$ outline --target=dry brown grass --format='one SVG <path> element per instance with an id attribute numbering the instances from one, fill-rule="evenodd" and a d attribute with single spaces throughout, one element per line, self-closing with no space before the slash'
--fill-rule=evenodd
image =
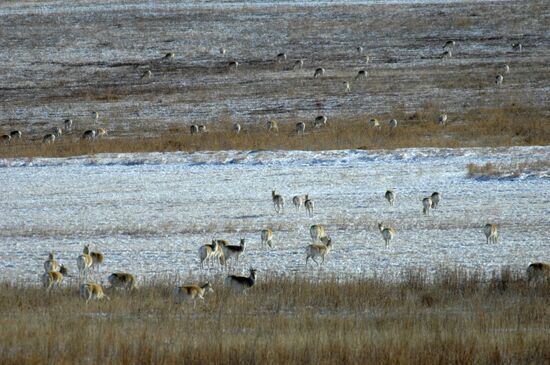
<path id="1" fill-rule="evenodd" d="M 541 282 L 529 286 L 522 272 L 503 271 L 492 275 L 441 269 L 432 281 L 420 270 L 405 271 L 397 281 L 389 282 L 376 277 L 344 281 L 331 278 L 271 277 L 265 273 L 259 273 L 259 283 L 245 296 L 235 296 L 221 287 L 221 278 L 214 281 L 214 292 L 194 309 L 192 304 L 174 305 L 171 300 L 171 287 L 180 281 L 173 278 L 159 277 L 131 292 L 110 292 L 111 301 L 86 305 L 78 296 L 76 286 L 46 293 L 40 288 L 8 283 L 0 284 L 0 364 L 74 364 L 89 363 L 128 364 L 191 364 L 220 363 L 273 364 L 290 363 L 339 364 L 430 364 L 547 363 L 550 359 L 550 315 L 550 284 Z"/>
<path id="2" fill-rule="evenodd" d="M 471 163 L 467 165 L 467 176 L 471 178 L 514 178 L 526 174 L 548 173 L 550 170 L 550 161 L 544 160 L 537 160 L 533 161 L 519 161 L 512 164 L 497 164 L 489 162 L 479 165 Z"/>
<path id="3" fill-rule="evenodd" d="M 414 113 L 406 113 L 399 108 L 390 114 L 376 116 L 381 122 L 381 131 L 368 127 L 368 120 L 374 116 L 368 115 L 345 119 L 332 119 L 323 129 L 313 129 L 312 124 L 306 124 L 306 135 L 297 135 L 294 130 L 295 123 L 279 124 L 279 134 L 270 133 L 262 126 L 245 126 L 239 135 L 234 134 L 231 129 L 232 122 L 209 127 L 209 132 L 201 135 L 190 135 L 188 127 L 173 127 L 156 137 L 117 137 L 117 131 L 112 131 L 110 137 L 92 143 L 80 140 L 75 136 L 65 136 L 53 145 L 42 145 L 39 140 L 0 146 L 0 157 L 34 157 L 38 156 L 59 157 L 112 152 L 116 153 L 135 152 L 221 150 L 321 150 L 344 149 L 388 149 L 414 147 L 463 147 L 531 145 L 547 145 L 550 141 L 550 118 L 543 109 L 515 107 L 471 111 L 461 115 L 450 115 L 447 127 L 438 126 L 436 122 L 439 111 L 438 105 L 428 104 Z M 400 123 L 395 130 L 390 131 L 387 123 L 392 117 L 397 117 Z"/>

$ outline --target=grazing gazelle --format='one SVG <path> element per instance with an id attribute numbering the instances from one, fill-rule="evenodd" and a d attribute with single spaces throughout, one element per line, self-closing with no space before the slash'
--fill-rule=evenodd
<path id="1" fill-rule="evenodd" d="M 219 249 L 217 241 L 213 239 L 211 244 L 206 244 L 200 247 L 199 250 L 200 266 L 201 268 L 205 267 L 203 265 L 204 261 L 211 262 L 209 261 L 214 257 L 218 256 L 217 254 Z"/>
<path id="2" fill-rule="evenodd" d="M 310 217 L 313 215 L 314 203 L 310 198 L 309 200 L 309 197 L 306 193 L 305 198 L 304 205 L 306 210 Z"/>
<path id="3" fill-rule="evenodd" d="M 9 135 L 10 136 L 12 140 L 20 140 L 22 136 L 22 132 L 19 130 L 13 130 L 15 131 L 11 131 Z"/>
<path id="4" fill-rule="evenodd" d="M 95 269 L 93 268 L 99 269 L 99 266 L 103 263 L 104 259 L 104 257 L 103 253 L 99 252 L 90 252 L 89 250 L 89 246 L 87 243 L 84 247 L 83 252 L 84 254 L 88 254 L 92 259 L 92 264 L 90 268 Z"/>
<path id="5" fill-rule="evenodd" d="M 256 270 L 252 268 L 248 271 L 250 272 L 249 277 L 235 275 L 231 275 L 227 276 L 224 282 L 225 286 L 233 290 L 246 294 L 246 290 L 254 286 L 256 279 Z"/>
<path id="6" fill-rule="evenodd" d="M 98 301 L 104 298 L 109 300 L 109 296 L 105 295 L 103 289 L 101 285 L 93 283 L 84 283 L 80 285 L 80 297 L 86 300 L 86 304 L 88 304 L 89 300 L 93 299 Z"/>
<path id="7" fill-rule="evenodd" d="M 0 138 L 4 144 L 9 144 L 12 138 L 10 137 L 12 136 L 5 134 L 7 135 L 2 135 Z"/>
<path id="8" fill-rule="evenodd" d="M 267 122 L 266 126 L 268 131 L 271 132 L 278 133 L 279 129 L 278 130 L 278 125 L 277 121 L 271 120 Z"/>
<path id="9" fill-rule="evenodd" d="M 44 263 L 44 268 L 46 273 L 54 271 L 59 271 L 60 266 L 59 265 L 57 261 L 56 261 L 54 257 L 53 252 L 51 252 L 48 254 L 48 258 Z"/>
<path id="10" fill-rule="evenodd" d="M 300 209 L 303 204 L 303 198 L 301 196 L 297 195 L 295 196 L 294 196 L 292 200 L 293 204 L 298 212 Z"/>
<path id="11" fill-rule="evenodd" d="M 190 126 L 190 133 L 193 134 L 198 134 L 199 132 L 199 126 L 194 124 Z"/>
<path id="12" fill-rule="evenodd" d="M 197 298 L 204 300 L 204 295 L 209 292 L 213 292 L 212 285 L 207 281 L 204 285 L 192 285 L 176 286 L 173 291 L 173 298 L 175 303 L 178 304 L 188 300 L 193 300 L 193 307 L 195 307 Z"/>
<path id="13" fill-rule="evenodd" d="M 304 62 L 303 59 L 298 59 L 300 60 L 296 60 L 294 63 L 293 69 L 297 69 L 302 70 Z"/>
<path id="14" fill-rule="evenodd" d="M 45 288 L 49 290 L 54 287 L 59 287 L 61 284 L 63 280 L 64 276 L 66 276 L 67 272 L 66 268 L 62 265 L 61 266 L 60 271 L 55 271 L 45 272 L 42 276 L 42 283 L 44 287 Z"/>
<path id="15" fill-rule="evenodd" d="M 236 71 L 238 69 L 239 63 L 236 61 L 230 61 L 228 64 L 228 69 L 231 70 Z"/>
<path id="16" fill-rule="evenodd" d="M 88 254 L 89 250 L 87 244 L 84 248 L 83 253 L 77 257 L 77 265 L 79 272 L 79 278 L 81 278 L 87 275 L 88 269 L 90 269 L 93 263 L 93 261 L 92 257 Z"/>
<path id="17" fill-rule="evenodd" d="M 385 194 L 385 198 L 389 203 L 392 207 L 394 204 L 396 195 L 393 190 L 387 190 Z"/>
<path id="18" fill-rule="evenodd" d="M 432 206 L 432 201 L 430 197 L 427 197 L 422 200 L 423 208 L 423 214 L 429 216 L 429 211 Z"/>
<path id="19" fill-rule="evenodd" d="M 241 130 L 241 125 L 238 123 L 234 123 L 233 126 L 233 131 L 237 134 L 239 134 Z"/>
<path id="20" fill-rule="evenodd" d="M 350 87 L 350 83 L 348 81 L 344 81 L 343 83 L 344 87 L 344 91 L 346 92 L 350 92 L 351 91 Z"/>
<path id="21" fill-rule="evenodd" d="M 395 129 L 397 127 L 398 123 L 396 119 L 391 119 L 388 124 L 391 130 Z"/>
<path id="22" fill-rule="evenodd" d="M 278 54 L 277 53 L 276 60 L 279 64 L 280 63 L 286 61 L 287 57 L 286 53 L 283 52 Z"/>
<path id="23" fill-rule="evenodd" d="M 47 144 L 51 144 L 55 142 L 56 136 L 53 134 L 48 134 L 44 136 L 42 140 L 42 143 Z"/>
<path id="24" fill-rule="evenodd" d="M 313 77 L 315 78 L 319 77 L 324 76 L 325 72 L 325 69 L 320 67 L 315 70 L 314 75 Z"/>
<path id="25" fill-rule="evenodd" d="M 201 133 L 205 133 L 207 132 L 207 128 L 206 125 L 198 125 L 198 132 Z"/>
<path id="26" fill-rule="evenodd" d="M 82 135 L 81 139 L 91 141 L 95 139 L 96 135 L 96 131 L 94 130 L 86 130 Z"/>
<path id="27" fill-rule="evenodd" d="M 129 273 L 116 272 L 111 274 L 108 278 L 108 280 L 112 288 L 123 289 L 128 289 L 128 290 L 136 288 L 136 280 L 134 275 Z"/>
<path id="28" fill-rule="evenodd" d="M 141 79 L 150 79 L 153 75 L 151 71 L 149 70 L 146 71 L 142 74 Z"/>
<path id="29" fill-rule="evenodd" d="M 376 129 L 380 129 L 381 127 L 379 121 L 375 118 L 371 118 L 369 121 L 369 125 L 374 128 Z"/>
<path id="30" fill-rule="evenodd" d="M 504 75 L 505 74 L 509 74 L 510 72 L 510 68 L 508 64 L 504 64 L 502 67 Z"/>
<path id="31" fill-rule="evenodd" d="M 64 120 L 64 127 L 65 131 L 71 131 L 73 126 L 73 122 L 72 119 L 68 119 Z"/>
<path id="32" fill-rule="evenodd" d="M 219 51 L 221 55 L 225 55 L 227 51 L 224 47 L 220 47 L 219 50 Z"/>
<path id="33" fill-rule="evenodd" d="M 175 58 L 175 53 L 171 52 L 169 52 L 165 54 L 164 59 L 167 60 L 171 60 Z"/>
<path id="34" fill-rule="evenodd" d="M 432 204 L 431 208 L 436 209 L 437 209 L 439 203 L 441 199 L 441 194 L 437 192 L 433 192 L 431 196 Z"/>
<path id="35" fill-rule="evenodd" d="M 278 193 L 277 195 L 275 190 L 272 190 L 272 199 L 276 213 L 283 213 L 284 211 L 284 198 L 280 195 Z"/>
<path id="36" fill-rule="evenodd" d="M 447 122 L 448 117 L 446 113 L 441 113 L 443 114 L 439 115 L 438 120 L 438 124 L 441 125 L 445 126 L 446 124 L 446 120 Z"/>
<path id="37" fill-rule="evenodd" d="M 267 244 L 271 249 L 272 245 L 273 237 L 273 232 L 271 228 L 268 228 L 261 231 L 261 245 L 263 248 L 264 244 Z"/>
<path id="38" fill-rule="evenodd" d="M 358 46 L 357 48 L 356 46 L 356 49 L 359 55 L 362 55 L 364 50 L 362 46 Z"/>
<path id="39" fill-rule="evenodd" d="M 443 59 L 448 59 L 452 58 L 452 52 L 449 50 L 448 50 L 444 51 L 444 52 L 440 54 L 440 58 Z"/>
<path id="40" fill-rule="evenodd" d="M 313 124 L 314 128 L 320 128 L 326 126 L 328 118 L 324 115 L 318 115 L 314 120 Z"/>
<path id="41" fill-rule="evenodd" d="M 330 251 L 332 247 L 332 240 L 328 237 L 327 237 L 324 244 L 312 244 L 307 246 L 306 251 L 306 268 L 308 263 L 309 257 L 319 266 L 323 264 L 326 256 Z M 322 260 L 320 264 L 316 261 L 315 257 L 321 257 Z"/>
<path id="42" fill-rule="evenodd" d="M 383 237 L 385 242 L 385 246 L 387 247 L 396 234 L 396 232 L 394 228 L 389 227 L 385 227 L 381 224 L 383 223 L 378 223 L 378 226 L 381 233 Z"/>
<path id="43" fill-rule="evenodd" d="M 499 74 L 499 75 L 496 76 L 495 81 L 495 82 L 497 86 L 501 86 L 503 82 L 504 78 L 503 76 Z"/>
<path id="44" fill-rule="evenodd" d="M 240 245 L 221 245 L 221 248 L 223 253 L 224 261 L 224 265 L 229 259 L 234 258 L 238 262 L 240 255 L 244 253 L 245 247 L 245 239 L 241 238 L 240 241 Z"/>
<path id="45" fill-rule="evenodd" d="M 62 134 L 62 129 L 58 127 L 53 127 L 51 130 L 52 134 L 57 138 L 61 136 Z"/>
<path id="46" fill-rule="evenodd" d="M 368 74 L 366 70 L 362 69 L 363 70 L 359 70 L 355 78 L 355 80 L 366 80 Z"/>
<path id="47" fill-rule="evenodd" d="M 512 48 L 514 51 L 518 51 L 521 52 L 523 47 L 521 43 L 515 43 L 511 44 Z"/>
<path id="48" fill-rule="evenodd" d="M 310 236 L 312 240 L 312 243 L 322 242 L 322 239 L 327 236 L 325 232 L 325 228 L 321 225 L 319 224 L 315 224 L 310 227 Z"/>
<path id="49" fill-rule="evenodd" d="M 486 234 L 487 244 L 492 243 L 496 243 L 498 242 L 498 238 L 497 225 L 495 224 L 486 224 L 483 229 L 485 236 Z"/>
<path id="50" fill-rule="evenodd" d="M 107 135 L 107 130 L 103 128 L 98 128 L 96 131 L 96 138 L 100 138 Z"/>
<path id="51" fill-rule="evenodd" d="M 93 111 L 92 114 L 92 118 L 94 121 L 94 123 L 98 121 L 97 120 L 99 119 L 99 113 L 97 111 Z"/>
<path id="52" fill-rule="evenodd" d="M 302 136 L 305 132 L 305 130 L 306 126 L 304 122 L 298 122 L 297 124 L 296 122 L 295 130 L 297 134 L 302 134 Z"/>
<path id="53" fill-rule="evenodd" d="M 528 266 L 527 271 L 528 281 L 530 282 L 534 279 L 550 279 L 550 265 L 546 263 L 540 262 L 535 262 L 537 263 L 532 263 Z"/>
<path id="54" fill-rule="evenodd" d="M 444 49 L 449 48 L 453 48 L 455 46 L 456 42 L 453 40 L 448 40 L 450 41 L 446 41 L 442 48 Z"/>

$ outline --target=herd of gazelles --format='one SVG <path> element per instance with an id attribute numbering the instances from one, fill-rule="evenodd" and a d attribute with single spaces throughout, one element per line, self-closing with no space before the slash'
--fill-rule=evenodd
<path id="1" fill-rule="evenodd" d="M 101 137 L 107 135 L 107 131 L 103 128 L 85 130 L 80 138 L 83 140 L 92 141 Z M 19 130 L 15 130 L 0 136 L 0 141 L 5 144 L 21 139 L 23 133 Z M 45 144 L 51 144 L 62 135 L 62 129 L 58 127 L 54 127 L 51 132 L 45 135 L 41 141 Z M 442 59 L 451 58 L 452 54 L 451 50 L 457 43 L 453 40 L 449 40 L 443 46 L 444 51 L 440 56 Z M 510 74 L 510 66 L 505 63 L 502 67 L 502 74 L 497 75 L 495 81 L 497 86 L 502 85 L 504 78 L 503 74 Z M 201 134 L 207 132 L 207 126 L 194 124 L 190 126 L 190 134 Z M 327 124 L 327 117 L 322 115 L 315 118 L 313 124 L 314 128 L 319 128 Z M 365 69 L 361 69 L 356 73 L 355 80 L 366 80 L 368 73 Z M 267 121 L 267 128 L 269 132 L 278 132 L 278 126 L 276 121 Z M 304 122 L 298 122 L 295 127 L 296 134 L 304 134 L 306 126 Z M 324 68 L 320 67 L 315 69 L 313 78 L 318 78 L 324 76 L 326 72 Z M 72 118 L 64 120 L 64 131 L 72 131 L 73 123 Z M 447 113 L 442 113 L 437 120 L 438 124 L 445 126 L 447 120 Z M 279 53 L 275 58 L 278 63 L 287 61 L 287 53 Z M 294 69 L 302 69 L 304 62 L 302 58 L 294 62 Z M 239 63 L 236 61 L 230 61 L 228 65 L 229 70 L 237 70 Z M 370 126 L 380 129 L 381 127 L 379 121 L 373 118 L 369 122 Z M 512 50 L 521 52 L 523 47 L 520 43 L 512 43 Z M 242 129 L 240 123 L 235 123 L 232 128 L 236 134 L 240 133 Z M 391 119 L 388 123 L 389 127 L 393 130 L 397 125 L 397 119 Z M 171 60 L 175 58 L 175 53 L 169 52 L 162 59 Z M 148 69 L 142 76 L 142 78 L 152 78 L 152 72 Z M 344 81 L 344 91 L 350 92 L 350 82 Z M 95 111 L 91 115 L 96 122 L 99 117 L 99 113 Z M 363 47 L 359 46 L 357 50 L 360 55 L 363 55 Z M 228 51 L 224 48 L 220 48 L 220 53 L 223 55 Z M 367 65 L 371 57 L 365 55 Z"/>
<path id="2" fill-rule="evenodd" d="M 204 262 L 210 264 L 216 259 L 224 267 L 229 260 L 238 261 L 245 249 L 245 239 L 241 239 L 239 245 L 231 245 L 227 240 L 219 239 L 213 239 L 210 244 L 206 244 L 199 247 L 200 268 L 204 269 Z M 314 224 L 309 228 L 312 243 L 307 246 L 305 252 L 307 266 L 310 258 L 319 266 L 324 264 L 326 255 L 332 250 L 332 240 L 321 224 Z M 45 272 L 42 277 L 42 283 L 47 290 L 60 285 L 64 277 L 68 275 L 68 269 L 63 265 L 59 265 L 55 259 L 53 253 L 49 253 L 49 257 L 44 263 Z M 176 286 L 173 290 L 174 303 L 191 300 L 196 304 L 196 299 L 204 299 L 204 293 L 213 291 L 211 284 L 207 282 L 203 284 Z M 80 280 L 86 279 L 89 270 L 100 267 L 104 260 L 104 255 L 99 252 L 90 252 L 89 245 L 85 245 L 82 254 L 77 257 L 77 264 Z M 256 269 L 250 268 L 249 276 L 229 275 L 225 278 L 224 285 L 237 292 L 244 293 L 256 283 Z M 122 272 L 114 272 L 107 278 L 111 288 L 119 289 L 134 289 L 136 285 L 136 280 L 133 274 Z M 80 295 L 87 303 L 91 300 L 110 299 L 105 295 L 102 285 L 88 282 L 80 284 Z M 550 264 L 539 262 L 529 264 L 527 271 L 528 281 L 540 277 L 550 278 Z M 437 209 L 441 199 L 440 193 L 435 192 L 422 200 L 423 210 L 423 215 L 429 215 L 430 209 Z M 303 205 L 309 215 L 313 214 L 314 202 L 310 199 L 308 194 L 304 196 L 294 196 L 292 202 L 298 212 Z M 497 224 L 488 223 L 483 228 L 487 244 L 498 242 Z M 397 231 L 391 227 L 378 223 L 379 230 L 387 248 Z M 276 213 L 283 213 L 285 201 L 283 196 L 272 190 L 272 201 Z M 271 227 L 261 231 L 261 247 L 268 246 L 272 249 L 273 233 Z M 384 197 L 392 207 L 395 203 L 396 195 L 393 190 L 387 190 Z M 318 257 L 322 262 L 316 261 Z"/>

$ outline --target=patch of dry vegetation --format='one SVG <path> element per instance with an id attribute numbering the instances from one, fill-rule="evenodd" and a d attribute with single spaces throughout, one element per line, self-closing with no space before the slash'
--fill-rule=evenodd
<path id="1" fill-rule="evenodd" d="M 39 156 L 60 157 L 101 153 L 150 152 L 165 151 L 268 150 L 322 150 L 345 149 L 386 149 L 416 147 L 465 147 L 533 145 L 547 145 L 550 140 L 550 120 L 543 109 L 511 106 L 506 108 L 480 110 L 476 112 L 470 111 L 462 115 L 449 114 L 448 126 L 444 127 L 437 125 L 436 121 L 440 111 L 437 105 L 427 104 L 416 113 L 407 113 L 398 108 L 392 113 L 375 116 L 380 120 L 382 128 L 378 130 L 369 126 L 368 121 L 373 115 L 363 115 L 358 117 L 330 119 L 326 127 L 315 130 L 310 122 L 306 127 L 306 134 L 298 135 L 295 131 L 295 123 L 279 123 L 279 133 L 270 133 L 262 126 L 244 126 L 241 134 L 237 135 L 232 131 L 231 123 L 222 124 L 217 128 L 213 126 L 209 127 L 209 132 L 198 135 L 191 135 L 188 127 L 173 127 L 156 137 L 117 137 L 117 131 L 110 131 L 112 137 L 90 142 L 65 136 L 53 145 L 44 145 L 38 140 L 0 146 L 0 157 L 35 157 Z M 391 132 L 387 122 L 393 117 L 398 117 L 399 126 Z"/>
<path id="2" fill-rule="evenodd" d="M 0 364 L 65 364 L 88 363 L 131 364 L 184 364 L 224 363 L 271 364 L 291 363 L 338 364 L 417 364 L 544 363 L 550 360 L 550 315 L 550 286 L 548 282 L 527 283 L 523 273 L 506 270 L 492 274 L 441 269 L 432 280 L 421 270 L 405 271 L 397 281 L 385 281 L 378 277 L 344 281 L 333 278 L 271 277 L 265 273 L 259 273 L 259 283 L 245 296 L 237 296 L 221 288 L 221 278 L 214 281 L 214 292 L 194 309 L 192 304 L 174 305 L 171 299 L 171 287 L 181 280 L 161 276 L 130 293 L 110 291 L 111 301 L 86 305 L 78 296 L 76 287 L 54 290 L 46 295 L 44 289 L 11 283 L 0 284 Z"/>
<path id="3" fill-rule="evenodd" d="M 524 161 L 507 164 L 497 164 L 489 162 L 479 165 L 473 163 L 467 164 L 467 176 L 470 178 L 516 178 L 524 175 L 543 174 L 541 173 L 550 174 L 550 161 L 546 160 L 537 160 L 535 161 Z"/>

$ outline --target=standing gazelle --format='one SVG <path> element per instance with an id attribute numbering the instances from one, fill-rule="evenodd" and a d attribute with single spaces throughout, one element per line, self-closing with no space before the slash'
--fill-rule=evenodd
<path id="1" fill-rule="evenodd" d="M 444 126 L 446 125 L 446 120 L 447 122 L 448 117 L 446 113 L 443 113 L 439 115 L 438 120 L 438 124 Z"/>
<path id="2" fill-rule="evenodd" d="M 0 138 L 2 140 L 3 144 L 9 144 L 11 140 L 12 139 L 10 135 L 6 134 L 7 135 L 2 135 Z"/>
<path id="3" fill-rule="evenodd" d="M 285 61 L 286 61 L 287 57 L 286 53 L 282 52 L 282 53 L 277 54 L 276 58 L 276 62 L 281 63 Z"/>
<path id="4" fill-rule="evenodd" d="M 295 130 L 297 134 L 302 134 L 302 136 L 305 132 L 305 130 L 306 126 L 304 122 L 298 122 L 297 124 L 296 122 Z"/>
<path id="5" fill-rule="evenodd" d="M 136 284 L 136 280 L 134 275 L 128 273 L 116 272 L 111 274 L 108 278 L 108 280 L 112 288 L 128 289 L 134 289 Z"/>
<path id="6" fill-rule="evenodd" d="M 9 137 L 10 136 L 12 140 L 20 140 L 22 136 L 22 132 L 19 130 L 14 130 L 9 133 Z"/>
<path id="7" fill-rule="evenodd" d="M 246 290 L 254 286 L 256 279 L 256 270 L 250 267 L 249 273 L 250 271 L 249 277 L 235 275 L 231 275 L 227 276 L 224 282 L 225 286 L 233 290 L 246 294 Z"/>
<path id="8" fill-rule="evenodd" d="M 536 262 L 530 264 L 527 269 L 527 273 L 528 281 L 530 282 L 535 279 L 542 279 L 546 280 L 550 279 L 550 265 L 547 263 L 540 262 Z"/>
<path id="9" fill-rule="evenodd" d="M 503 76 L 499 74 L 499 75 L 496 76 L 495 81 L 495 82 L 497 86 L 501 86 L 503 82 L 504 78 Z"/>
<path id="10" fill-rule="evenodd" d="M 266 125 L 267 129 L 269 132 L 278 133 L 279 129 L 278 130 L 278 125 L 277 121 L 271 120 L 269 121 L 268 121 Z"/>
<path id="11" fill-rule="evenodd" d="M 496 243 L 498 242 L 498 238 L 497 225 L 495 224 L 486 224 L 483 230 L 487 240 L 487 244 L 492 243 Z"/>
<path id="12" fill-rule="evenodd" d="M 264 244 L 267 244 L 271 249 L 272 245 L 273 237 L 273 233 L 272 228 L 268 228 L 261 231 L 261 245 L 263 248 Z"/>
<path id="13" fill-rule="evenodd" d="M 437 209 L 439 203 L 441 199 L 441 194 L 437 192 L 433 192 L 431 196 L 432 204 L 431 208 L 436 209 Z"/>
<path id="14" fill-rule="evenodd" d="M 324 115 L 318 115 L 314 120 L 313 124 L 314 128 L 319 128 L 323 127 L 327 125 L 328 118 Z"/>
<path id="15" fill-rule="evenodd" d="M 212 240 L 212 244 L 206 244 L 200 247 L 199 250 L 200 265 L 201 269 L 204 268 L 204 261 L 210 262 L 213 257 L 219 257 L 218 252 L 222 249 L 218 247 L 218 244 L 216 240 Z"/>
<path id="16" fill-rule="evenodd" d="M 275 190 L 272 190 L 272 199 L 276 213 L 283 213 L 284 211 L 284 198 L 280 195 L 278 193 L 277 195 Z"/>
<path id="17" fill-rule="evenodd" d="M 315 224 L 310 227 L 310 236 L 312 240 L 312 243 L 322 242 L 322 239 L 327 236 L 325 232 L 325 228 L 321 225 L 319 224 Z"/>
<path id="18" fill-rule="evenodd" d="M 316 69 L 314 73 L 314 78 L 320 77 L 325 75 L 325 69 L 320 67 Z"/>
<path id="19" fill-rule="evenodd" d="M 385 242 L 385 246 L 388 247 L 389 244 L 396 234 L 396 232 L 394 228 L 389 227 L 385 227 L 381 224 L 383 223 L 378 223 L 378 226 L 381 233 L 383 237 Z"/>
<path id="20" fill-rule="evenodd" d="M 371 118 L 369 121 L 369 125 L 374 128 L 379 130 L 381 127 L 379 121 L 375 118 Z"/>
<path id="21" fill-rule="evenodd" d="M 362 69 L 360 70 L 359 70 L 355 78 L 355 80 L 366 80 L 368 74 L 366 70 Z"/>
<path id="22" fill-rule="evenodd" d="M 42 283 L 44 287 L 48 290 L 49 290 L 54 287 L 59 287 L 61 284 L 64 277 L 65 276 L 67 276 L 67 269 L 62 265 L 61 265 L 59 273 L 58 271 L 53 271 L 45 272 L 42 276 Z"/>
<path id="23" fill-rule="evenodd" d="M 104 257 L 103 253 L 99 252 L 90 252 L 89 250 L 89 246 L 90 245 L 86 244 L 83 251 L 84 254 L 88 254 L 92 259 L 92 264 L 90 268 L 99 270 L 99 266 L 103 263 L 104 259 Z"/>
<path id="24" fill-rule="evenodd" d="M 398 124 L 397 120 L 395 119 L 391 119 L 388 124 L 390 128 L 390 130 L 392 130 L 396 128 Z"/>
<path id="25" fill-rule="evenodd" d="M 387 190 L 385 194 L 385 198 L 389 203 L 392 207 L 394 204 L 396 195 L 393 190 Z"/>
<path id="26" fill-rule="evenodd" d="M 228 69 L 231 70 L 236 71 L 238 69 L 239 63 L 236 61 L 232 61 L 228 63 Z"/>
<path id="27" fill-rule="evenodd" d="M 94 261 L 93 260 L 89 253 L 88 247 L 87 244 L 84 248 L 83 253 L 77 257 L 77 265 L 79 272 L 79 278 L 81 279 L 85 276 L 87 275 L 89 267 L 90 269 Z"/>
<path id="28" fill-rule="evenodd" d="M 224 265 L 229 259 L 234 258 L 238 262 L 240 255 L 244 253 L 245 247 L 245 239 L 241 238 L 240 241 L 240 245 L 221 245 L 221 248 L 223 253 L 224 261 Z"/>
<path id="29" fill-rule="evenodd" d="M 105 295 L 103 289 L 101 285 L 93 283 L 84 283 L 80 285 L 80 294 L 81 298 L 85 299 L 88 305 L 89 300 L 93 299 L 98 301 L 104 298 L 109 300 L 109 296 Z"/>
<path id="30" fill-rule="evenodd" d="M 48 134 L 44 136 L 42 140 L 42 143 L 47 144 L 51 144 L 55 142 L 56 136 L 53 134 Z"/>
<path id="31" fill-rule="evenodd" d="M 314 203 L 310 198 L 309 200 L 309 197 L 306 193 L 305 198 L 304 205 L 306 210 L 310 217 L 313 215 Z"/>
<path id="32" fill-rule="evenodd" d="M 46 273 L 54 271 L 59 271 L 60 266 L 59 265 L 57 261 L 56 261 L 54 257 L 53 252 L 51 252 L 48 254 L 48 258 L 44 263 L 44 268 Z"/>
<path id="33" fill-rule="evenodd" d="M 308 263 L 309 257 L 319 266 L 323 264 L 326 256 L 330 251 L 332 247 L 332 242 L 330 238 L 331 237 L 327 237 L 326 244 L 311 244 L 306 247 L 306 268 Z M 321 264 L 314 259 L 317 257 L 321 257 Z"/>
<path id="34" fill-rule="evenodd" d="M 429 211 L 432 206 L 432 201 L 430 197 L 427 197 L 422 200 L 423 208 L 423 214 L 429 216 Z"/>
<path id="35" fill-rule="evenodd" d="M 295 196 L 294 196 L 292 200 L 293 204 L 298 212 L 300 209 L 303 204 L 303 198 L 301 196 L 297 195 Z"/>
<path id="36" fill-rule="evenodd" d="M 66 132 L 68 132 L 72 130 L 73 124 L 73 120 L 71 119 L 65 119 L 64 122 L 64 128 Z"/>
<path id="37" fill-rule="evenodd" d="M 197 306 L 196 305 L 196 299 L 198 298 L 204 301 L 204 295 L 209 292 L 213 292 L 212 285 L 207 281 L 204 285 L 192 285 L 176 286 L 173 291 L 173 297 L 176 304 L 189 300 L 193 300 L 193 307 Z"/>
<path id="38" fill-rule="evenodd" d="M 298 59 L 300 60 L 296 60 L 294 63 L 293 69 L 297 69 L 302 70 L 304 62 L 303 59 Z"/>
<path id="39" fill-rule="evenodd" d="M 241 125 L 238 123 L 234 123 L 233 126 L 233 131 L 238 135 L 240 133 L 241 129 Z"/>

